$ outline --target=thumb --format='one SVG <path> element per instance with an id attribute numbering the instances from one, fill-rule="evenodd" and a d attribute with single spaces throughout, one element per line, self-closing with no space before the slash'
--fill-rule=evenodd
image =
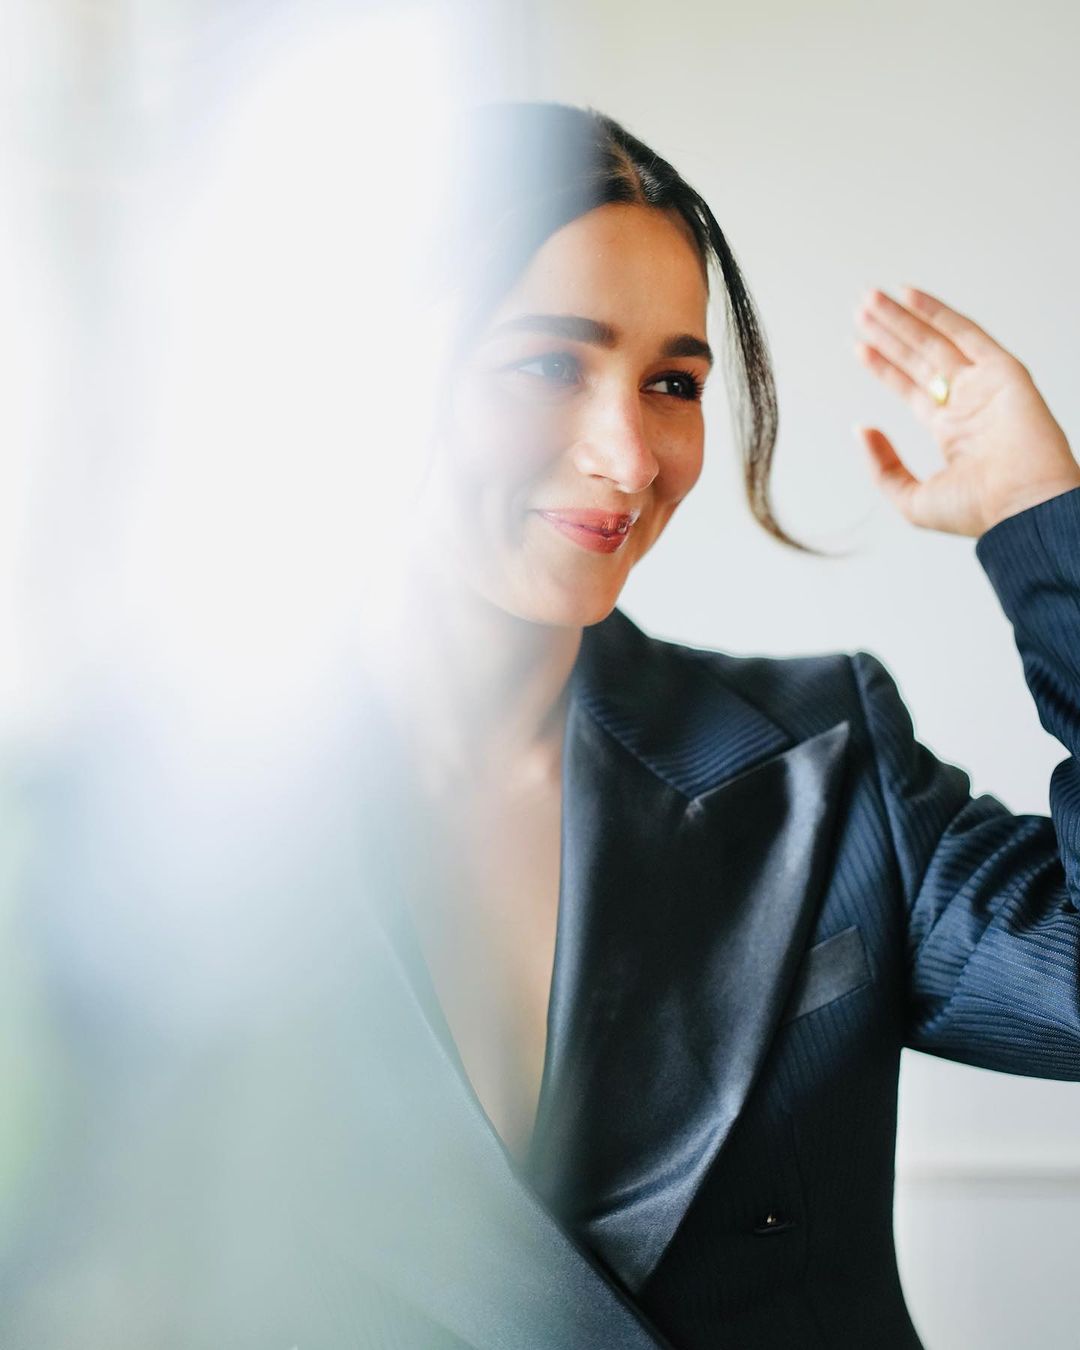
<path id="1" fill-rule="evenodd" d="M 906 468 L 889 439 L 879 429 L 855 424 L 852 431 L 863 445 L 868 455 L 871 472 L 877 485 L 899 511 L 908 519 L 912 519 L 913 497 L 920 484 L 919 480 Z"/>

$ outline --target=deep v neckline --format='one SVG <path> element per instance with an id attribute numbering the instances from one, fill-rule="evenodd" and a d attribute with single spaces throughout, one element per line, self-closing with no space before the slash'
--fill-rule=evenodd
<path id="1" fill-rule="evenodd" d="M 545 1018 L 545 1044 L 541 1075 L 527 1146 L 520 1155 L 511 1148 L 498 1129 L 480 1098 L 465 1063 L 434 982 L 413 918 L 400 898 L 395 900 L 389 936 L 416 998 L 431 1029 L 442 1046 L 451 1070 L 482 1122 L 492 1135 L 513 1171 L 524 1180 L 531 1182 L 535 1175 L 535 1160 L 539 1155 L 551 1076 L 552 1014 L 552 993 L 559 964 L 561 897 L 560 892 L 551 978 L 549 982 Z"/>
<path id="2" fill-rule="evenodd" d="M 541 1075 L 526 1146 L 520 1155 L 507 1144 L 480 1098 L 466 1066 L 426 958 L 406 892 L 421 886 L 437 886 L 440 878 L 425 868 L 420 849 L 411 852 L 401 846 L 422 836 L 416 824 L 425 820 L 426 810 L 408 768 L 408 756 L 376 694 L 371 701 L 374 762 L 379 768 L 380 782 L 378 816 L 386 821 L 382 839 L 392 838 L 402 850 L 402 867 L 393 870 L 406 883 L 387 886 L 374 897 L 377 915 L 413 995 L 445 1055 L 450 1072 L 498 1146 L 512 1171 L 533 1189 L 538 1177 L 538 1161 L 543 1155 L 544 1126 L 550 1115 L 554 1002 L 560 982 L 561 952 L 565 942 L 565 857 L 568 747 L 572 731 L 575 678 L 571 673 L 561 751 L 560 784 L 559 877 L 552 965 L 548 980 L 544 1019 L 545 1033 Z"/>
<path id="3" fill-rule="evenodd" d="M 631 1298 L 647 1286 L 741 1114 L 778 1027 L 829 873 L 844 795 L 849 719 L 799 737 L 764 714 L 723 678 L 723 661 L 653 643 L 618 612 L 586 633 L 575 672 L 563 743 L 559 897 L 543 1066 L 532 1135 L 521 1164 L 509 1153 L 471 1087 L 405 913 L 398 910 L 415 884 L 430 890 L 440 882 L 419 823 L 404 811 L 377 712 L 357 785 L 358 829 L 368 855 L 363 895 L 389 915 L 390 941 L 373 933 L 372 1072 L 358 1066 L 373 1097 L 386 1088 L 385 1110 L 374 1102 L 373 1126 L 416 1209 L 402 1218 L 429 1237 L 424 1207 L 443 1199 L 439 1223 L 471 1211 L 472 1199 L 488 1189 L 506 1201 L 508 1229 L 480 1230 L 473 1252 L 500 1259 L 521 1234 L 541 1227 L 561 1247 L 564 1238 Z M 609 1309 L 597 1321 L 599 1335 L 571 1338 L 567 1344 L 611 1344 Z M 540 1305 L 547 1311 L 559 1282 L 543 1279 Z"/>

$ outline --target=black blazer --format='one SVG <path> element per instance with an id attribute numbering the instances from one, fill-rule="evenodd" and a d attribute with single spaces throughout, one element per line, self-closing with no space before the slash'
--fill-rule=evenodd
<path id="1" fill-rule="evenodd" d="M 899 1284 L 892 1237 L 897 1074 L 902 1046 L 1011 1073 L 1080 1080 L 1080 488 L 1001 521 L 978 540 L 975 551 L 1011 622 L 1040 719 L 1070 753 L 1051 777 L 1051 817 L 1016 815 L 914 739 L 911 719 L 885 666 L 869 652 L 777 659 L 699 650 L 646 637 L 620 610 L 586 631 L 573 678 L 564 750 L 562 875 L 547 1050 L 531 1153 L 515 1167 L 471 1089 L 408 923 L 405 888 L 435 885 L 384 728 L 369 728 L 361 774 L 367 795 L 355 806 L 357 903 L 312 917 L 298 937 L 283 1009 L 228 1061 L 259 1087 L 217 1109 L 201 1134 L 214 1164 L 193 1166 L 180 1207 L 194 1236 L 171 1242 L 168 1269 L 184 1271 L 185 1305 L 157 1325 L 155 1344 L 568 1350 L 918 1348 Z M 240 1209 L 245 1220 L 208 1241 L 198 1215 Z M 237 1172 L 262 1179 L 230 1208 Z M 252 1256 L 251 1225 L 278 1237 Z M 237 1116 L 256 1121 L 256 1161 Z M 337 838 L 351 821 L 332 815 Z"/>

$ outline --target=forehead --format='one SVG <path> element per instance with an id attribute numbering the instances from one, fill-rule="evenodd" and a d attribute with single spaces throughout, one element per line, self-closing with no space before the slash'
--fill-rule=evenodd
<path id="1" fill-rule="evenodd" d="M 646 330 L 653 332 L 705 332 L 708 292 L 704 265 L 687 226 L 678 215 L 641 205 L 612 204 L 593 209 L 555 232 L 541 246 L 512 290 L 504 298 L 491 320 L 493 324 L 520 312 L 572 312 L 603 320 L 627 331 Z"/>

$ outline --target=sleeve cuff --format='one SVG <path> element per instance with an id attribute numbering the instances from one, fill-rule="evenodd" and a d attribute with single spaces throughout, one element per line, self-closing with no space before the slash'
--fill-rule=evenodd
<path id="1" fill-rule="evenodd" d="M 1080 605 L 1080 486 L 1066 491 L 1003 519 L 979 536 L 975 546 L 976 556 L 987 574 L 1009 617 L 1015 622 L 1032 597 L 1032 590 L 1071 591 Z"/>

